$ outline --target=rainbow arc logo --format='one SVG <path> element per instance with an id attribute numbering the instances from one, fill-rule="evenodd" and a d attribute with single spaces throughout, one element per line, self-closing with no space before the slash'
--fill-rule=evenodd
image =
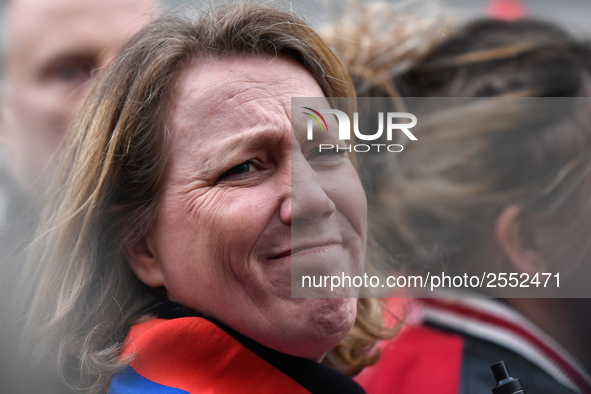
<path id="1" fill-rule="evenodd" d="M 318 116 L 321 119 L 325 126 L 327 131 L 328 131 L 328 127 L 326 122 L 323 116 L 317 111 L 311 108 L 307 107 L 303 107 L 303 108 L 312 112 Z M 302 112 L 305 114 L 309 116 L 315 120 L 319 125 L 322 132 L 324 129 L 322 125 L 322 124 L 318 118 L 312 114 L 308 112 Z"/>
<path id="2" fill-rule="evenodd" d="M 307 123 L 307 140 L 313 140 L 313 119 L 320 127 L 321 131 L 328 130 L 328 126 L 326 121 L 322 114 L 333 114 L 336 118 L 338 125 L 338 140 L 347 141 L 352 139 L 351 133 L 354 132 L 355 138 L 361 141 L 369 141 L 384 140 L 382 136 L 385 131 L 387 141 L 393 141 L 393 132 L 396 130 L 402 131 L 410 140 L 416 141 L 417 139 L 409 129 L 413 127 L 417 124 L 417 117 L 411 113 L 397 112 L 378 113 L 378 128 L 376 132 L 372 133 L 365 133 L 360 130 L 359 123 L 359 116 L 358 112 L 353 112 L 353 124 L 346 112 L 335 109 L 322 109 L 319 111 L 309 107 L 300 107 L 310 112 L 302 112 L 309 117 Z M 396 123 L 399 118 L 405 118 L 411 121 L 407 123 Z M 402 145 L 396 144 L 390 144 L 398 149 Z M 385 144 L 372 144 L 378 147 Z"/>

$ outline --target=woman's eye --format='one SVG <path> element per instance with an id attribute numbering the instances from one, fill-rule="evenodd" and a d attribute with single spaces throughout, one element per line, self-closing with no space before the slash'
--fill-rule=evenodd
<path id="1" fill-rule="evenodd" d="M 219 179 L 220 180 L 235 178 L 237 178 L 249 173 L 255 169 L 255 164 L 253 160 L 250 160 L 233 167 L 229 170 L 222 174 Z"/>

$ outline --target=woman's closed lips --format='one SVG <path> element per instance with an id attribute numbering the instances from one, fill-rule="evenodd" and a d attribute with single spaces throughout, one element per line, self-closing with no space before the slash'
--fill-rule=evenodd
<path id="1" fill-rule="evenodd" d="M 297 246 L 293 246 L 283 251 L 271 256 L 270 259 L 279 259 L 287 257 L 291 257 L 297 254 L 301 256 L 304 255 L 318 253 L 325 253 L 330 251 L 333 247 L 338 246 L 343 242 L 336 240 L 319 241 L 307 243 L 302 243 Z"/>

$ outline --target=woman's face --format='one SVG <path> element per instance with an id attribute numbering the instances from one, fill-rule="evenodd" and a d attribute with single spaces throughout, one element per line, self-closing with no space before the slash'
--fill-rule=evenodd
<path id="1" fill-rule="evenodd" d="M 219 320 L 255 341 L 281 352 L 307 358 L 319 359 L 348 333 L 356 316 L 356 300 L 348 298 L 291 298 L 290 265 L 308 266 L 318 274 L 318 266 L 342 266 L 342 271 L 360 273 L 365 255 L 366 233 L 366 200 L 357 175 L 347 156 L 341 153 L 318 154 L 318 145 L 306 140 L 305 125 L 291 132 L 291 97 L 324 97 L 323 92 L 312 76 L 299 64 L 289 59 L 265 57 L 240 57 L 203 61 L 190 65 L 181 74 L 170 113 L 171 152 L 165 173 L 161 203 L 157 220 L 145 240 L 143 257 L 130 259 L 131 267 L 146 284 L 166 287 L 169 298 Z"/>

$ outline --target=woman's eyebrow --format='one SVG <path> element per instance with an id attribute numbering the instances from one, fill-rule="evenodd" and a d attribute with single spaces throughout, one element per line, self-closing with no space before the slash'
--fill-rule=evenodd
<path id="1" fill-rule="evenodd" d="M 236 147 L 242 148 L 248 150 L 255 150 L 264 147 L 277 145 L 285 138 L 292 138 L 288 124 L 283 126 L 265 125 L 254 126 L 246 129 L 239 133 L 230 136 L 225 140 L 232 143 Z"/>

